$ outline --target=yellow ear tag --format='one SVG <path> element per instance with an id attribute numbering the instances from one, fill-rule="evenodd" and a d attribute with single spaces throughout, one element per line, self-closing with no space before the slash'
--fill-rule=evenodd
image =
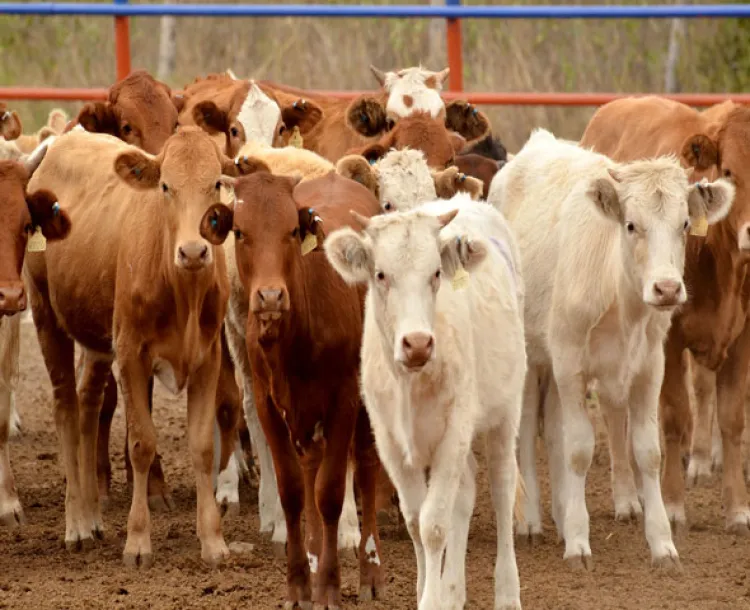
<path id="1" fill-rule="evenodd" d="M 34 232 L 28 240 L 27 245 L 27 252 L 44 252 L 46 249 L 46 239 L 43 234 L 40 227 L 37 226 Z"/>
<path id="2" fill-rule="evenodd" d="M 459 266 L 454 275 L 451 281 L 451 283 L 453 290 L 460 290 L 465 288 L 469 285 L 469 281 L 470 277 L 468 272 L 464 268 L 463 266 Z"/>
<path id="3" fill-rule="evenodd" d="M 696 236 L 707 236 L 708 224 L 707 219 L 705 216 L 701 216 L 691 227 L 690 234 Z"/>
<path id="4" fill-rule="evenodd" d="M 317 247 L 318 241 L 316 235 L 312 233 L 308 233 L 301 245 L 302 253 L 303 257 L 311 252 Z"/>
<path id="5" fill-rule="evenodd" d="M 594 389 L 590 389 L 586 394 L 586 404 L 587 408 L 592 409 L 597 408 L 599 404 L 599 399 L 598 392 Z"/>
<path id="6" fill-rule="evenodd" d="M 294 126 L 292 135 L 290 137 L 288 145 L 292 147 L 299 148 L 303 148 L 303 137 L 302 137 L 298 126 Z"/>

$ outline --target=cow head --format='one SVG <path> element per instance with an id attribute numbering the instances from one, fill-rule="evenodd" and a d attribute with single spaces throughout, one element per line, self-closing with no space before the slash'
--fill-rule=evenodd
<path id="1" fill-rule="evenodd" d="M 438 172 L 430 170 L 421 151 L 409 149 L 389 151 L 382 159 L 371 165 L 362 155 L 351 155 L 341 158 L 337 164 L 337 171 L 340 175 L 361 183 L 373 193 L 379 201 L 382 209 L 386 212 L 409 210 L 423 203 L 437 199 L 449 199 L 459 192 L 469 192 L 475 200 L 482 193 L 482 181 L 461 174 L 455 166 Z"/>
<path id="2" fill-rule="evenodd" d="M 17 139 L 22 134 L 22 124 L 19 115 L 14 111 L 9 111 L 4 103 L 0 102 L 0 136 L 9 141 Z"/>
<path id="3" fill-rule="evenodd" d="M 322 223 L 315 210 L 299 204 L 293 195 L 300 176 L 282 176 L 274 175 L 262 170 L 239 179 L 235 185 L 236 201 L 234 215 L 234 232 L 237 265 L 241 281 L 249 298 L 250 312 L 249 325 L 255 325 L 262 345 L 278 339 L 282 325 L 290 312 L 295 295 L 291 292 L 294 285 L 300 281 L 302 258 L 314 249 L 319 250 L 324 237 Z M 314 240 L 308 251 L 307 246 L 309 240 Z"/>
<path id="4" fill-rule="evenodd" d="M 324 249 L 330 263 L 347 283 L 368 283 L 366 313 L 373 315 L 385 343 L 393 347 L 393 359 L 396 366 L 404 371 L 415 372 L 422 370 L 435 357 L 438 347 L 434 331 L 436 299 L 443 277 L 452 278 L 460 266 L 470 271 L 483 261 L 487 254 L 486 243 L 461 236 L 444 237 L 440 232 L 458 214 L 457 209 L 438 216 L 415 210 L 372 217 L 368 219 L 355 215 L 364 232 L 358 233 L 349 228 L 334 230 L 325 242 Z"/>
<path id="5" fill-rule="evenodd" d="M 440 94 L 444 83 L 451 69 L 447 68 L 439 72 L 435 72 L 419 67 L 408 68 L 397 71 L 383 72 L 370 65 L 371 71 L 382 87 L 388 94 L 386 105 L 386 112 L 389 118 L 396 120 L 408 116 L 414 112 L 421 111 L 429 113 L 432 117 L 437 118 L 445 115 L 445 106 Z"/>
<path id="6" fill-rule="evenodd" d="M 609 177 L 594 180 L 587 193 L 597 209 L 608 218 L 619 225 L 619 240 L 625 273 L 630 283 L 642 296 L 644 303 L 659 309 L 669 310 L 685 302 L 687 297 L 683 279 L 686 240 L 692 226 L 702 223 L 715 224 L 727 215 L 732 205 L 735 189 L 729 181 L 722 179 L 712 183 L 689 184 L 687 174 L 676 159 L 669 156 L 619 165 L 609 170 Z"/>
<path id="7" fill-rule="evenodd" d="M 157 157 L 138 150 L 123 151 L 115 160 L 115 170 L 122 180 L 136 189 L 157 191 L 160 199 L 159 211 L 165 215 L 175 266 L 180 270 L 195 272 L 212 268 L 214 257 L 213 247 L 223 243 L 231 226 L 232 210 L 220 201 L 221 187 L 231 189 L 240 168 L 222 153 L 211 137 L 198 127 L 187 126 L 182 128 L 167 140 L 161 153 Z"/>
<path id="8" fill-rule="evenodd" d="M 40 163 L 46 152 L 47 146 L 43 145 L 25 158 L 23 162 L 7 161 L 0 161 L 0 316 L 13 314 L 26 309 L 26 298 L 21 274 L 28 240 L 38 227 L 48 241 L 63 239 L 69 233 L 71 225 L 68 215 L 60 207 L 54 194 L 44 190 L 31 193 L 26 192 L 28 181 Z"/>
<path id="9" fill-rule="evenodd" d="M 108 101 L 87 103 L 80 111 L 76 122 L 89 132 L 107 133 L 142 149 L 151 154 L 157 154 L 167 140 L 174 132 L 177 126 L 178 113 L 184 102 L 181 97 L 173 95 L 170 88 L 163 83 L 156 80 L 144 70 L 138 70 L 110 88 Z"/>
<path id="10" fill-rule="evenodd" d="M 724 224 L 730 234 L 731 239 L 735 240 L 740 251 L 750 258 L 750 108 L 737 106 L 728 112 L 722 121 L 706 132 L 692 135 L 685 140 L 681 154 L 684 163 L 695 169 L 697 175 L 710 175 L 717 171 L 719 176 L 731 179 L 736 188 L 735 202 Z"/>
<path id="11" fill-rule="evenodd" d="M 385 106 L 375 98 L 364 96 L 354 101 L 348 108 L 346 120 L 350 128 L 367 137 L 379 137 L 378 142 L 359 149 L 350 151 L 351 154 L 361 154 L 373 162 L 383 156 L 391 148 L 401 149 L 407 147 L 422 150 L 430 167 L 442 169 L 452 164 L 455 155 L 461 152 L 466 145 L 467 140 L 486 135 L 490 126 L 489 121 L 484 114 L 469 106 L 464 102 L 453 102 L 448 105 L 445 119 L 437 119 L 424 112 L 418 111 L 395 122 L 387 117 Z"/>

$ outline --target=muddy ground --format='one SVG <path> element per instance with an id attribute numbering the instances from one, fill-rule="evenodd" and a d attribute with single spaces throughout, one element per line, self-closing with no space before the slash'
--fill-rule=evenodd
<path id="1" fill-rule="evenodd" d="M 148 571 L 127 570 L 121 562 L 129 503 L 123 462 L 124 415 L 119 407 L 113 426 L 112 457 L 115 472 L 110 506 L 105 515 L 107 538 L 98 548 L 74 555 L 64 550 L 64 483 L 51 407 L 51 390 L 32 325 L 24 323 L 22 333 L 21 381 L 17 400 L 24 427 L 24 436 L 11 442 L 11 458 L 28 523 L 21 531 L 0 530 L 0 608 L 30 609 L 152 608 L 162 610 L 194 608 L 282 608 L 285 576 L 284 561 L 272 557 L 270 543 L 259 535 L 255 489 L 243 484 L 241 517 L 225 523 L 226 542 L 243 541 L 256 545 L 253 554 L 233 558 L 222 569 L 210 570 L 201 564 L 195 529 L 195 495 L 185 433 L 185 399 L 171 397 L 157 384 L 154 413 L 166 477 L 172 488 L 177 509 L 170 513 L 154 515 L 153 541 L 156 564 Z M 705 610 L 750 608 L 750 539 L 739 539 L 725 533 L 718 482 L 708 489 L 690 490 L 688 498 L 689 530 L 676 540 L 685 572 L 675 577 L 652 571 L 641 525 L 616 523 L 613 518 L 606 447 L 602 427 L 588 488 L 594 570 L 588 574 L 572 573 L 565 567 L 550 517 L 546 464 L 541 464 L 546 517 L 544 543 L 517 548 L 524 609 L 696 609 Z M 467 559 L 469 609 L 492 609 L 495 533 L 486 477 L 481 471 Z M 382 528 L 388 588 L 384 600 L 368 605 L 374 610 L 415 609 L 415 564 L 411 542 L 393 525 Z M 357 569 L 354 561 L 345 562 L 342 572 L 345 608 L 367 607 L 357 603 Z"/>

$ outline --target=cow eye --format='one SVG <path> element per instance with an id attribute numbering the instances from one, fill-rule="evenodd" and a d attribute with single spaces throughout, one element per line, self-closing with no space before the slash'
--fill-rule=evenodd
<path id="1" fill-rule="evenodd" d="M 635 225 L 633 222 L 629 221 L 627 222 L 626 223 L 626 228 L 629 234 L 630 233 L 631 234 L 635 232 Z"/>
<path id="2" fill-rule="evenodd" d="M 238 229 L 234 229 L 233 234 L 234 232 L 234 235 L 237 240 L 241 240 L 243 236 L 242 232 Z"/>
<path id="3" fill-rule="evenodd" d="M 724 172 L 724 176 L 728 178 L 731 177 L 732 174 L 730 170 L 729 169 L 725 169 Z"/>
<path id="4" fill-rule="evenodd" d="M 286 126 L 282 124 L 279 128 L 279 135 L 282 135 L 286 130 Z"/>
<path id="5" fill-rule="evenodd" d="M 383 207 L 385 211 L 389 211 L 392 209 L 392 205 L 390 202 L 386 202 Z"/>
<path id="6" fill-rule="evenodd" d="M 167 193 L 169 189 L 168 185 L 166 183 L 162 183 L 162 191 L 165 193 Z"/>
<path id="7" fill-rule="evenodd" d="M 684 231 L 687 231 L 690 225 L 690 224 L 689 220 L 685 220 L 683 228 Z"/>
<path id="8" fill-rule="evenodd" d="M 215 185 L 216 190 L 220 190 L 221 186 L 221 181 L 217 181 Z"/>
<path id="9" fill-rule="evenodd" d="M 232 127 L 230 131 L 232 137 L 238 137 L 239 133 L 238 129 L 236 127 Z"/>
<path id="10" fill-rule="evenodd" d="M 295 227 L 291 233 L 292 237 L 297 237 L 299 233 L 299 227 Z"/>
<path id="11" fill-rule="evenodd" d="M 377 272 L 376 276 L 379 281 L 383 281 L 385 279 L 385 275 L 384 272 L 380 271 L 378 272 Z"/>
<path id="12" fill-rule="evenodd" d="M 435 278 L 438 279 L 441 277 L 441 271 L 439 268 L 435 273 Z"/>
<path id="13" fill-rule="evenodd" d="M 123 124 L 122 130 L 125 135 L 127 135 L 131 134 L 132 130 L 132 128 L 130 125 L 126 124 L 124 126 Z"/>

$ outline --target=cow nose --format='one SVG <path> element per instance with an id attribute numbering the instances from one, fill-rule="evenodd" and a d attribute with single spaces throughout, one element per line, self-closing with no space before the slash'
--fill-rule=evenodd
<path id="1" fill-rule="evenodd" d="M 25 291 L 23 286 L 14 287 L 10 286 L 0 288 L 0 314 L 4 314 L 11 315 L 25 310 L 27 305 Z"/>
<path id="2" fill-rule="evenodd" d="M 190 270 L 201 269 L 205 264 L 208 257 L 208 247 L 205 243 L 197 242 L 190 242 L 179 247 L 178 250 L 179 263 L 183 267 Z"/>
<path id="3" fill-rule="evenodd" d="M 429 361 L 432 355 L 434 347 L 434 339 L 432 335 L 424 332 L 416 332 L 405 335 L 402 340 L 402 345 L 405 359 L 404 364 L 409 368 L 421 368 Z"/>
<path id="4" fill-rule="evenodd" d="M 672 280 L 662 280 L 664 281 L 655 282 L 653 286 L 653 291 L 658 305 L 672 305 L 677 304 L 682 292 L 682 283 Z"/>
<path id="5" fill-rule="evenodd" d="M 260 309 L 265 312 L 281 311 L 283 309 L 284 301 L 284 291 L 281 289 L 259 289 L 257 292 Z"/>

